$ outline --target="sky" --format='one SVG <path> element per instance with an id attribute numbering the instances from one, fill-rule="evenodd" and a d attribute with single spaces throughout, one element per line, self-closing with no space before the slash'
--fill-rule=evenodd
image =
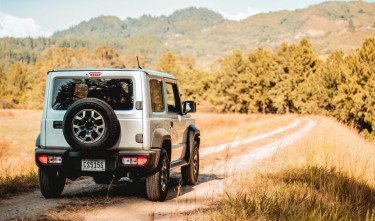
<path id="1" fill-rule="evenodd" d="M 66 29 L 83 21 L 101 15 L 113 15 L 125 20 L 128 17 L 136 18 L 146 14 L 155 16 L 166 15 L 168 16 L 177 10 L 193 6 L 198 7 L 204 7 L 213 10 L 222 14 L 225 18 L 233 20 L 239 20 L 258 13 L 283 10 L 293 10 L 308 7 L 309 5 L 318 4 L 325 0 L 228 0 L 0 0 L 0 37 L 10 36 L 17 37 L 25 37 L 50 36 L 54 31 Z M 366 0 L 370 2 L 375 2 L 375 0 Z"/>

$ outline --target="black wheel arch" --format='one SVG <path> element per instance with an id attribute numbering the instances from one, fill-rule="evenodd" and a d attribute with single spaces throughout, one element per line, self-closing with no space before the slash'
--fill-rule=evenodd
<path id="1" fill-rule="evenodd" d="M 200 143 L 200 130 L 193 124 L 191 124 L 190 126 L 189 124 L 187 136 L 186 151 L 184 159 L 189 163 L 190 163 L 190 157 L 193 153 L 194 149 L 194 141 L 196 141 L 199 149 Z"/>

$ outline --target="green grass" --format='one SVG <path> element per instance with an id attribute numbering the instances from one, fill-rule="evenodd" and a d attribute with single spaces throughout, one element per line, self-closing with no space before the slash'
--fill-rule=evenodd
<path id="1" fill-rule="evenodd" d="M 282 172 L 273 174 L 261 175 L 255 185 L 235 194 L 228 194 L 217 207 L 215 212 L 211 213 L 207 218 L 214 220 L 322 220 L 375 220 L 375 189 L 363 181 L 354 179 L 332 168 L 313 167 L 298 168 L 286 170 Z"/>

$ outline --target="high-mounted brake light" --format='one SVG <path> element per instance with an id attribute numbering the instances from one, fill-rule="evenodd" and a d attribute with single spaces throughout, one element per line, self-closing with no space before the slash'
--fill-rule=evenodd
<path id="1" fill-rule="evenodd" d="M 91 77 L 100 77 L 101 76 L 101 72 L 90 72 L 89 75 Z"/>

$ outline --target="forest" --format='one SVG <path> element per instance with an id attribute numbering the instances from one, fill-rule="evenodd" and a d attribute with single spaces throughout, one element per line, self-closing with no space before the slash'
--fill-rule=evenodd
<path id="1" fill-rule="evenodd" d="M 324 59 L 319 57 L 313 50 L 312 44 L 306 39 L 302 39 L 298 44 L 282 44 L 273 51 L 264 48 L 248 51 L 235 50 L 231 53 L 221 58 L 208 71 L 197 67 L 194 58 L 168 52 L 160 56 L 154 64 L 150 63 L 145 55 L 141 54 L 140 58 L 142 67 L 167 72 L 177 76 L 180 86 L 180 91 L 184 100 L 191 99 L 195 100 L 203 107 L 212 111 L 227 113 L 244 113 L 283 114 L 287 113 L 306 114 L 315 114 L 332 116 L 341 121 L 354 126 L 366 136 L 372 138 L 375 134 L 375 70 L 375 38 L 368 38 L 361 47 L 351 53 L 345 53 L 341 51 L 333 51 Z M 48 47 L 32 60 L 21 60 L 7 67 L 3 65 L 0 71 L 0 108 L 14 108 L 41 109 L 43 104 L 45 84 L 48 70 L 66 68 L 78 68 L 89 67 L 100 68 L 111 67 L 115 68 L 136 67 L 135 58 L 126 54 L 122 54 L 107 46 L 100 46 L 93 49 L 82 48 Z"/>

